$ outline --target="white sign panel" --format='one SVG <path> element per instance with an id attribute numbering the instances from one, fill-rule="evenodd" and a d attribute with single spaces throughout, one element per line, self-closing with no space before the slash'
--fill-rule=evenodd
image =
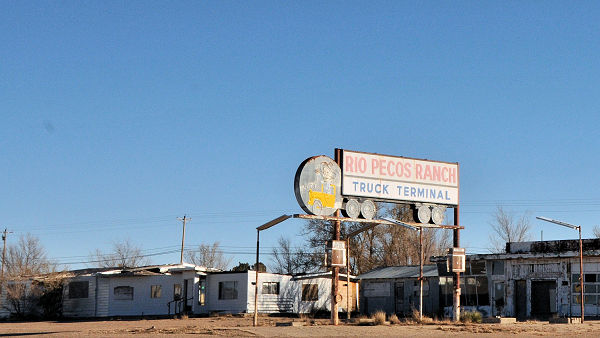
<path id="1" fill-rule="evenodd" d="M 457 163 L 450 163 L 365 153 L 342 150 L 342 196 L 355 196 L 398 201 L 421 202 L 449 205 L 458 205 L 459 199 L 459 168 Z"/>

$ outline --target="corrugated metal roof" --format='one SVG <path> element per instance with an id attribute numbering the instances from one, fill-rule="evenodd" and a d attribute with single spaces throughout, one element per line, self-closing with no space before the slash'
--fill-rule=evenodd
<path id="1" fill-rule="evenodd" d="M 394 266 L 392 267 L 384 267 L 376 269 L 360 275 L 356 278 L 361 279 L 384 279 L 407 278 L 418 278 L 419 274 L 420 266 Z M 423 277 L 437 277 L 438 275 L 437 265 L 424 265 L 423 270 Z"/>

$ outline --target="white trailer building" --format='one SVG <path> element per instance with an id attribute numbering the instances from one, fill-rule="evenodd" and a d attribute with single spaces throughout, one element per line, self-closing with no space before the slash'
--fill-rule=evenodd
<path id="1" fill-rule="evenodd" d="M 215 313 L 254 313 L 255 271 L 238 272 L 223 272 L 191 264 L 180 264 L 149 266 L 124 269 L 90 269 L 73 271 L 62 273 L 60 277 L 63 281 L 62 298 L 62 316 L 70 318 L 78 317 L 82 318 L 124 316 L 164 316 L 185 313 L 196 315 Z M 320 310 L 330 311 L 331 280 L 331 273 L 295 276 L 269 273 L 259 273 L 258 290 L 258 313 L 305 313 Z M 30 285 L 38 277 L 10 282 Z M 351 283 L 353 300 L 356 298 L 357 283 Z M 0 312 L 0 317 L 9 317 L 12 311 L 7 310 Z M 0 304 L 7 304 L 6 291 L 0 298 Z M 346 285 L 342 274 L 340 285 Z M 346 307 L 343 303 L 340 310 Z M 357 306 L 354 301 L 353 310 Z"/>

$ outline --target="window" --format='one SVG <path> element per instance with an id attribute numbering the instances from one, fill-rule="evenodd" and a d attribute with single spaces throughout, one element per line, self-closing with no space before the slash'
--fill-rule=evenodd
<path id="1" fill-rule="evenodd" d="M 160 285 L 152 285 L 151 288 L 151 298 L 161 298 L 162 290 L 162 286 Z"/>
<path id="2" fill-rule="evenodd" d="M 271 294 L 278 295 L 279 293 L 279 282 L 263 282 L 262 289 L 262 293 L 265 294 Z"/>
<path id="3" fill-rule="evenodd" d="M 205 305 L 206 291 L 206 281 L 205 277 L 201 277 L 200 281 L 199 282 L 199 287 L 198 292 L 199 290 L 198 304 L 202 306 Z"/>
<path id="4" fill-rule="evenodd" d="M 76 281 L 74 282 L 70 282 L 68 286 L 69 291 L 67 296 L 71 299 L 82 298 L 88 298 L 89 282 L 87 281 Z"/>
<path id="5" fill-rule="evenodd" d="M 317 301 L 318 299 L 318 284 L 303 284 L 302 287 L 302 301 Z"/>
<path id="6" fill-rule="evenodd" d="M 476 306 L 489 305 L 488 281 L 486 276 L 468 276 L 461 279 L 461 304 L 468 306 Z"/>
<path id="7" fill-rule="evenodd" d="M 236 299 L 238 298 L 237 285 L 238 281 L 225 281 L 223 282 L 219 282 L 219 299 L 222 300 L 227 300 Z"/>
<path id="8" fill-rule="evenodd" d="M 174 284 L 174 290 L 173 295 L 174 293 L 174 299 L 177 300 L 181 299 L 182 297 L 182 289 L 181 284 Z"/>
<path id="9" fill-rule="evenodd" d="M 584 300 L 585 304 L 590 305 L 600 305 L 600 275 L 593 273 L 585 273 L 584 276 Z M 572 285 L 571 285 L 573 297 L 573 303 L 577 304 L 581 304 L 581 294 L 580 296 L 581 288 L 580 277 L 579 273 L 575 273 L 577 274 L 572 274 Z"/>
<path id="10" fill-rule="evenodd" d="M 133 300 L 134 288 L 129 286 L 116 286 L 113 291 L 114 299 L 117 300 Z"/>
<path id="11" fill-rule="evenodd" d="M 486 273 L 486 266 L 485 261 L 471 261 L 470 266 L 472 275 L 485 275 Z"/>

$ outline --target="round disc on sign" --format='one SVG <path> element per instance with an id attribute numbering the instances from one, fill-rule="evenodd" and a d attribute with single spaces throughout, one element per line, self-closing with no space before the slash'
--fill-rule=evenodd
<path id="1" fill-rule="evenodd" d="M 322 155 L 306 159 L 299 167 L 295 175 L 294 188 L 296 198 L 301 208 L 308 214 L 328 216 L 333 215 L 336 210 L 340 209 L 342 205 L 341 186 L 341 169 L 334 160 L 326 156 Z"/>
<path id="2" fill-rule="evenodd" d="M 347 217 L 354 218 L 358 218 L 360 214 L 361 210 L 361 207 L 359 202 L 355 199 L 350 199 L 346 202 L 345 209 L 345 213 Z"/>
<path id="3" fill-rule="evenodd" d="M 431 218 L 431 208 L 427 205 L 423 205 L 419 207 L 418 206 L 418 210 L 417 214 L 419 223 L 429 223 L 429 222 Z"/>
<path id="4" fill-rule="evenodd" d="M 364 200 L 361 205 L 361 213 L 363 217 L 364 218 L 370 220 L 374 218 L 376 214 L 376 207 L 375 203 L 371 200 Z"/>
<path id="5" fill-rule="evenodd" d="M 434 206 L 432 210 L 432 220 L 434 224 L 438 225 L 442 225 L 445 217 L 445 212 L 446 208 L 442 206 Z"/>

